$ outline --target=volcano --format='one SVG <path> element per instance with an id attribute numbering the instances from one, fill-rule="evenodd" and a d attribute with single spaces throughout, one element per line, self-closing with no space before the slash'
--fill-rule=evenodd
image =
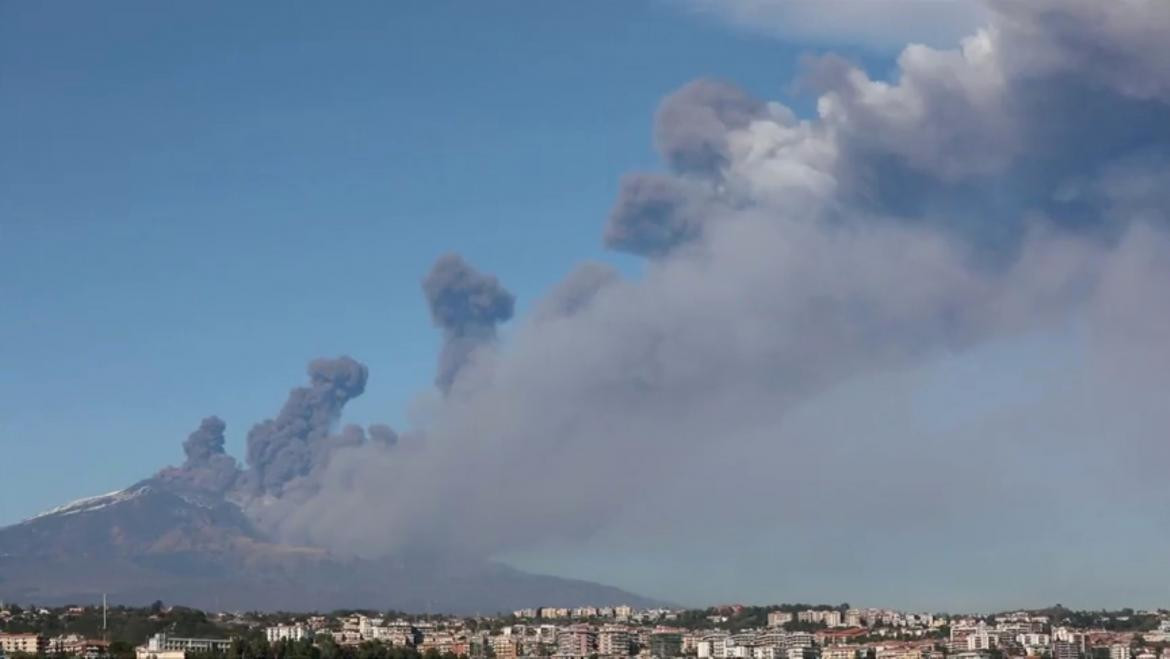
<path id="1" fill-rule="evenodd" d="M 270 541 L 233 503 L 178 491 L 162 479 L 147 479 L 127 489 L 70 503 L 0 530 L 0 599 L 54 605 L 99 601 L 105 593 L 111 602 L 141 606 L 157 600 L 212 610 L 280 610 L 389 609 L 415 612 L 492 613 L 533 606 L 652 605 L 652 600 L 596 583 L 526 573 L 495 562 L 443 559 L 419 555 L 371 560 L 342 558 L 315 547 L 296 546 Z"/>

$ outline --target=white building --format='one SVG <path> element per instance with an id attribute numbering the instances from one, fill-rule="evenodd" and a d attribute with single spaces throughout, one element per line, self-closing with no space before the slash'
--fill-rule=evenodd
<path id="1" fill-rule="evenodd" d="M 1131 659 L 1131 651 L 1130 646 L 1123 644 L 1117 644 L 1110 646 L 1109 653 L 1110 659 Z"/>
<path id="2" fill-rule="evenodd" d="M 792 621 L 793 619 L 793 614 L 789 612 L 777 611 L 773 611 L 768 614 L 767 619 L 767 625 L 772 627 L 781 626 Z"/>
<path id="3" fill-rule="evenodd" d="M 1016 636 L 1016 642 L 1027 650 L 1029 655 L 1033 655 L 1037 656 L 1044 654 L 1051 644 L 1051 639 L 1048 634 L 1038 633 L 1025 633 Z"/>
<path id="4" fill-rule="evenodd" d="M 217 652 L 226 653 L 231 647 L 231 639 L 210 639 L 171 637 L 164 632 L 160 632 L 151 637 L 144 646 L 139 646 L 136 650 L 137 659 L 183 659 L 187 652 Z"/>
<path id="5" fill-rule="evenodd" d="M 696 645 L 696 651 L 699 659 L 726 659 L 727 655 L 727 649 L 730 645 L 728 633 L 714 633 L 704 636 Z"/>
<path id="6" fill-rule="evenodd" d="M 313 631 L 307 626 L 299 622 L 292 625 L 278 625 L 265 628 L 266 637 L 269 643 L 275 643 L 283 641 L 299 641 L 313 638 Z"/>

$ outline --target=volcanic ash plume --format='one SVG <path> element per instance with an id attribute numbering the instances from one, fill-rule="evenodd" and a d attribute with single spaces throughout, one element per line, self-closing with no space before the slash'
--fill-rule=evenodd
<path id="1" fill-rule="evenodd" d="M 439 258 L 423 281 L 423 290 L 429 305 L 433 322 L 443 333 L 444 341 L 435 382 L 444 392 L 449 390 L 463 367 L 471 360 L 477 349 L 494 341 L 496 334 L 496 325 L 512 318 L 514 303 L 514 296 L 501 286 L 496 277 L 479 272 L 468 264 L 458 254 L 448 254 Z"/>

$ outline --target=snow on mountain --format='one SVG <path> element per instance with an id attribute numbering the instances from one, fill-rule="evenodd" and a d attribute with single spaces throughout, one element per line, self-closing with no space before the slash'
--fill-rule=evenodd
<path id="1" fill-rule="evenodd" d="M 150 486 L 138 486 L 105 494 L 83 498 L 48 510 L 23 520 L 20 524 L 26 524 L 41 519 L 53 516 L 67 516 L 99 510 L 109 506 L 136 498 L 150 491 Z"/>

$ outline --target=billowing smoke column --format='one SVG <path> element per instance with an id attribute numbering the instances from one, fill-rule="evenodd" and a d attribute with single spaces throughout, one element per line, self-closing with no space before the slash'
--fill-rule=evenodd
<path id="1" fill-rule="evenodd" d="M 184 451 L 188 464 L 203 464 L 217 455 L 224 454 L 225 439 L 224 434 L 227 425 L 215 415 L 203 419 L 198 429 L 190 434 L 183 444 Z"/>
<path id="2" fill-rule="evenodd" d="M 444 393 L 449 390 L 460 372 L 478 348 L 493 341 L 496 336 L 496 325 L 513 317 L 514 296 L 500 285 L 496 277 L 479 272 L 468 264 L 458 254 L 446 254 L 439 258 L 423 281 L 422 287 L 428 303 L 434 324 L 443 331 L 444 342 L 439 359 L 436 383 Z"/>
<path id="3" fill-rule="evenodd" d="M 236 460 L 225 452 L 225 434 L 226 424 L 216 416 L 211 416 L 202 420 L 198 429 L 192 432 L 184 442 L 183 447 L 186 457 L 181 467 L 164 469 L 159 475 L 160 478 L 182 488 L 206 494 L 224 494 L 236 483 L 240 473 Z"/>
<path id="4" fill-rule="evenodd" d="M 294 388 L 277 417 L 256 424 L 247 435 L 248 491 L 253 496 L 265 494 L 279 496 L 290 481 L 308 475 L 331 449 L 333 443 L 327 441 L 347 402 L 363 393 L 368 375 L 367 367 L 348 357 L 317 359 L 308 364 L 309 386 Z M 348 440 L 340 443 L 359 443 L 351 430 Z"/>
<path id="5" fill-rule="evenodd" d="M 207 417 L 183 444 L 187 460 L 179 467 L 166 467 L 155 476 L 156 484 L 185 496 L 194 495 L 212 503 L 226 499 L 238 503 L 261 529 L 280 535 L 280 523 L 288 512 L 320 491 L 324 471 L 339 452 L 362 448 L 389 452 L 398 442 L 398 434 L 386 424 L 373 424 L 367 429 L 351 424 L 338 427 L 343 409 L 347 402 L 363 393 L 368 377 L 367 367 L 349 357 L 312 359 L 307 368 L 309 385 L 293 388 L 276 418 L 263 421 L 253 427 L 247 437 L 248 468 L 241 471 L 235 459 L 225 453 L 225 423 L 217 417 Z"/>

